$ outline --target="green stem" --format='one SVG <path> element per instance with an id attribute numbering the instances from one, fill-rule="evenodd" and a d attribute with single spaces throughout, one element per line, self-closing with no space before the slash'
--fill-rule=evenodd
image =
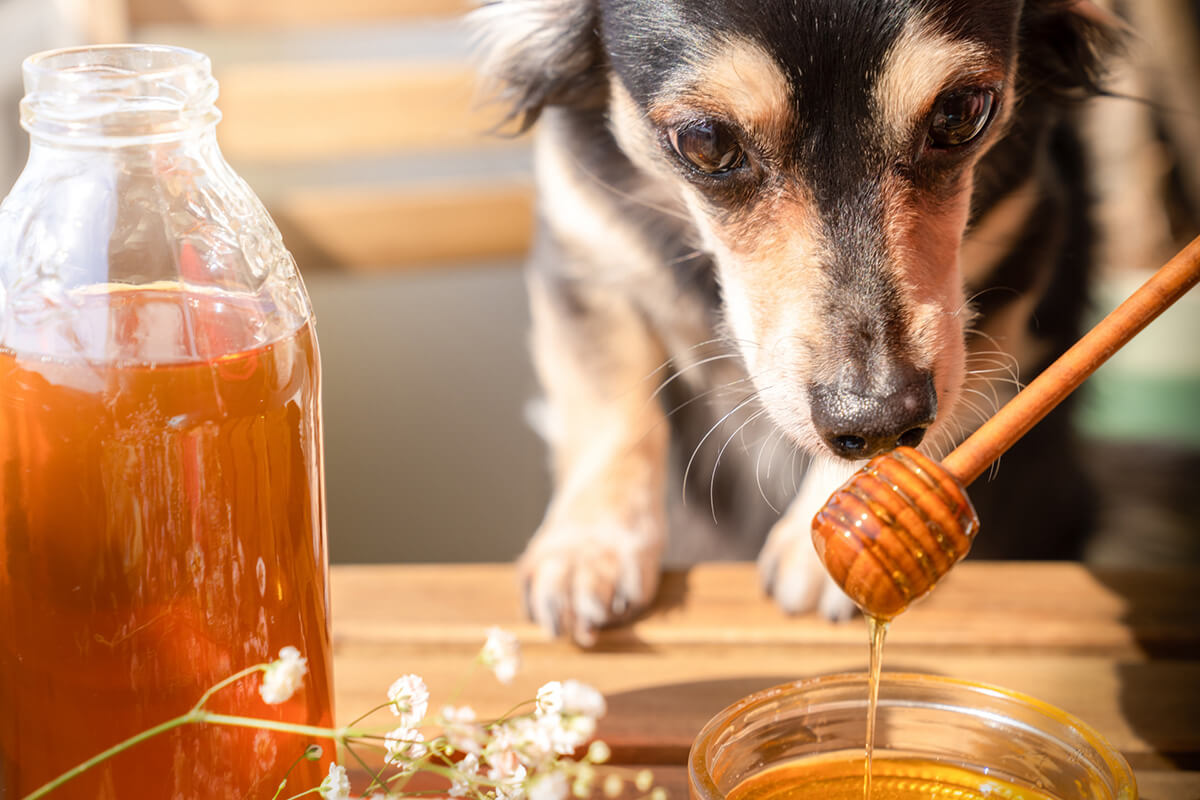
<path id="1" fill-rule="evenodd" d="M 393 701 L 389 701 L 378 705 L 375 707 L 367 711 L 349 723 L 347 727 L 350 727 L 357 724 L 378 711 L 391 705 Z"/>
<path id="2" fill-rule="evenodd" d="M 364 759 L 347 742 L 344 749 L 351 754 L 371 777 L 372 781 L 364 791 L 364 795 L 377 785 L 386 790 L 387 786 L 385 782 L 375 770 L 368 766 Z"/>
<path id="3" fill-rule="evenodd" d="M 319 793 L 321 790 L 319 786 L 312 788 L 291 796 L 286 800 L 296 800 L 307 795 L 312 794 Z"/>
<path id="4" fill-rule="evenodd" d="M 254 718 L 220 714 L 200 710 L 184 715 L 191 722 L 279 731 L 330 739 L 340 742 L 354 733 L 345 728 L 330 728 Z"/>
<path id="5" fill-rule="evenodd" d="M 268 665 L 266 664 L 259 664 L 247 668 L 222 680 L 208 689 L 200 698 L 191 710 L 196 711 L 200 710 L 214 693 L 244 677 L 259 671 L 265 671 Z"/>
<path id="6" fill-rule="evenodd" d="M 452 705 L 456 704 L 464 691 L 469 680 L 477 668 L 482 666 L 482 651 L 472 661 L 467 671 L 460 676 L 456 685 L 449 696 L 448 704 Z"/>
<path id="7" fill-rule="evenodd" d="M 505 722 L 520 709 L 526 705 L 536 705 L 536 700 L 527 700 L 516 704 L 498 718 L 489 723 L 491 725 L 497 725 L 502 724 Z"/>
<path id="8" fill-rule="evenodd" d="M 190 713 L 183 715 L 148 729 L 96 755 L 64 773 L 30 793 L 22 800 L 36 800 L 46 795 L 81 774 L 111 757 L 140 742 L 172 729 L 191 722 Z"/>
<path id="9" fill-rule="evenodd" d="M 340 743 L 355 733 L 347 728 L 332 729 L 323 727 L 212 713 L 198 708 L 194 708 L 184 714 L 141 732 L 113 746 L 71 769 L 30 793 L 22 800 L 38 800 L 84 772 L 127 749 L 143 741 L 180 726 L 191 724 L 210 724 L 271 730 L 332 739 Z"/>

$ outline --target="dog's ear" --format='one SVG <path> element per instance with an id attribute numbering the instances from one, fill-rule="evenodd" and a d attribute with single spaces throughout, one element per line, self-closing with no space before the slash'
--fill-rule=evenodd
<path id="1" fill-rule="evenodd" d="M 469 20 L 475 35 L 475 52 L 485 94 L 508 106 L 504 122 L 516 120 L 522 132 L 534 123 L 545 106 L 570 103 L 594 90 L 599 82 L 600 47 L 596 29 L 594 0 L 485 0 L 483 5 L 471 12 Z"/>
<path id="2" fill-rule="evenodd" d="M 1129 29 L 1120 18 L 1090 0 L 1027 0 L 1021 26 L 1021 70 L 1026 93 L 1047 92 L 1063 99 L 1102 94 L 1109 61 L 1129 35 Z"/>

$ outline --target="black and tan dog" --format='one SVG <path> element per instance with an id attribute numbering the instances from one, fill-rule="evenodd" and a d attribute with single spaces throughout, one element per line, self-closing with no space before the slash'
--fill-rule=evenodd
<path id="1" fill-rule="evenodd" d="M 521 563 L 529 611 L 542 624 L 586 644 L 600 627 L 624 619 L 652 600 L 663 559 L 734 558 L 757 550 L 764 583 L 785 608 L 845 616 L 850 604 L 824 577 L 812 551 L 810 524 L 813 513 L 861 459 L 903 443 L 942 454 L 1074 338 L 1084 300 L 1088 231 L 1083 161 L 1069 119 L 1074 100 L 1097 92 L 1100 44 L 1109 40 L 1110 22 L 1092 3 L 1048 0 L 497 0 L 474 13 L 482 34 L 483 71 L 525 126 L 539 119 L 535 149 L 540 229 L 529 272 L 535 360 L 546 392 L 556 494 Z M 997 554 L 1062 557 L 1077 548 L 1087 503 L 1069 487 L 1071 445 L 1065 427 L 1049 425 L 1028 443 L 1029 469 L 1015 452 L 1002 470 L 1016 485 L 997 508 L 1028 512 L 1028 520 L 1011 523 L 977 494 L 986 527 L 978 548 Z"/>

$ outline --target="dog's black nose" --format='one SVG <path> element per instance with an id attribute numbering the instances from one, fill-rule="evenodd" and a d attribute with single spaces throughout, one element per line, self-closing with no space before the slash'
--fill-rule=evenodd
<path id="1" fill-rule="evenodd" d="M 893 369 L 884 377 L 877 376 L 867 385 L 815 385 L 810 390 L 812 419 L 817 431 L 836 455 L 851 459 L 866 458 L 899 446 L 914 447 L 920 443 L 936 416 L 937 400 L 931 373 L 905 365 Z"/>

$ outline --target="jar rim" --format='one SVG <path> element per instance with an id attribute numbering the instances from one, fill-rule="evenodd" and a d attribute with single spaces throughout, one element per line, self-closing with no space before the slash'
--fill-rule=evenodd
<path id="1" fill-rule="evenodd" d="M 987 683 L 932 674 L 896 672 L 881 675 L 881 697 L 890 689 L 907 695 L 894 703 L 900 706 L 935 706 L 944 711 L 966 706 L 971 697 L 1016 705 L 1071 733 L 1091 751 L 1091 761 L 1104 770 L 1104 778 L 1121 798 L 1136 797 L 1136 781 L 1127 761 L 1106 738 L 1091 726 L 1071 713 L 1024 693 Z M 756 723 L 755 717 L 775 715 L 789 701 L 797 702 L 813 693 L 855 691 L 855 698 L 848 702 L 844 697 L 811 700 L 807 710 L 852 702 L 866 709 L 866 673 L 838 673 L 807 678 L 767 688 L 741 698 L 714 715 L 702 728 L 693 741 L 688 760 L 690 793 L 694 800 L 724 800 L 724 792 L 719 788 L 714 770 L 721 749 L 729 745 L 731 731 Z M 935 703 L 919 694 L 923 689 L 954 693 L 952 704 Z M 993 712 L 980 712 L 981 716 L 994 716 Z M 1043 734 L 1050 738 L 1050 731 L 1042 730 Z"/>
<path id="2" fill-rule="evenodd" d="M 21 123 L 33 136 L 66 142 L 118 144 L 126 140 L 144 141 L 170 138 L 215 125 L 221 116 L 214 106 L 218 91 L 208 56 L 195 50 L 169 45 L 136 43 L 70 47 L 44 51 L 28 56 L 21 64 L 26 94 L 21 102 Z"/>
<path id="3" fill-rule="evenodd" d="M 200 69 L 206 74 L 211 74 L 211 62 L 208 56 L 196 50 L 179 46 L 150 43 L 113 43 L 107 44 L 73 46 L 44 50 L 27 56 L 22 63 L 23 74 L 27 77 L 53 73 L 62 73 L 65 67 L 104 67 L 134 69 L 133 64 L 125 63 L 138 56 L 144 59 L 168 57 L 172 59 L 159 64 L 148 64 L 136 67 L 137 74 L 148 75 L 163 75 L 185 69 Z"/>

